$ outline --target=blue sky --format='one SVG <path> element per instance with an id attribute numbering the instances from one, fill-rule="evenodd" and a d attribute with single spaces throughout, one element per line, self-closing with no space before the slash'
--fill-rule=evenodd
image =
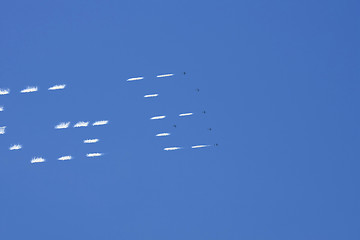
<path id="1" fill-rule="evenodd" d="M 227 239 L 359 239 L 360 235 L 359 150 L 360 56 L 359 1 L 279 1 L 162 1 L 7 1 L 0 5 L 0 88 L 11 88 L 11 94 L 0 97 L 0 103 L 5 109 L 0 115 L 0 126 L 7 126 L 6 135 L 0 135 L 0 239 L 12 240 L 25 239 L 155 239 Z M 54 126 L 60 122 L 94 121 L 108 119 L 109 125 L 76 129 L 55 130 Z M 28 86 L 39 86 L 37 93 L 20 94 L 20 90 Z M 216 144 L 220 146 L 203 149 L 190 149 L 191 144 Z M 62 83 L 67 85 L 65 90 L 50 92 L 46 88 Z M 39 164 L 29 163 L 33 156 L 43 156 L 47 162 Z M 99 138 L 101 142 L 91 145 L 82 144 L 85 138 Z M 103 152 L 104 156 L 91 159 L 84 156 L 89 152 Z M 169 152 L 161 150 L 167 146 L 184 146 L 181 150 Z M 56 161 L 62 155 L 72 155 L 75 159 L 65 162 Z M 9 151 L 10 144 L 23 144 L 20 151 Z M 174 73 L 174 77 L 159 79 L 154 76 L 164 73 Z M 159 98 L 143 99 L 144 94 L 159 93 Z M 172 132 L 170 137 L 156 138 L 155 133 Z M 144 76 L 142 81 L 127 82 L 128 77 Z M 178 113 L 195 112 L 192 117 L 178 118 Z M 166 119 L 154 121 L 148 119 L 156 115 L 167 115 Z"/>

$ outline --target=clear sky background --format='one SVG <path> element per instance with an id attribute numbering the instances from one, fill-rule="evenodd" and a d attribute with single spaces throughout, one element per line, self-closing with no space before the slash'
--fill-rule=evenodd
<path id="1" fill-rule="evenodd" d="M 359 187 L 360 147 L 359 81 L 360 3 L 355 0 L 299 1 L 231 0 L 217 1 L 125 1 L 2 1 L 0 8 L 0 88 L 11 88 L 11 95 L 0 96 L 0 103 L 5 109 L 0 115 L 0 126 L 7 126 L 6 135 L 0 135 L 0 239 L 9 240 L 35 239 L 39 240 L 88 239 L 167 240 L 202 239 L 206 240 L 271 239 L 277 240 L 360 239 L 360 198 Z M 77 129 L 54 130 L 54 126 L 63 121 L 92 121 L 108 119 L 110 125 Z M 49 86 L 66 83 L 66 90 L 54 92 L 46 91 Z M 28 86 L 39 86 L 37 93 L 19 94 L 20 90 Z M 46 162 L 38 165 L 29 163 L 33 156 L 45 157 Z M 191 144 L 220 144 L 204 149 L 190 149 Z M 90 159 L 84 156 L 89 152 L 104 152 L 104 157 Z M 91 146 L 81 143 L 86 138 L 99 138 L 100 142 Z M 166 152 L 161 149 L 168 146 L 183 146 L 182 150 Z M 61 163 L 56 158 L 71 154 L 75 159 Z M 164 73 L 174 73 L 174 77 L 158 80 L 155 76 Z M 153 135 L 165 131 L 172 132 L 171 136 L 159 139 Z M 21 151 L 9 151 L 10 144 L 23 144 Z M 193 116 L 181 119 L 176 115 L 183 112 L 194 112 Z M 160 93 L 157 99 L 144 99 L 143 94 Z M 126 82 L 129 77 L 144 76 L 144 81 Z M 153 115 L 167 115 L 165 120 L 149 121 Z"/>

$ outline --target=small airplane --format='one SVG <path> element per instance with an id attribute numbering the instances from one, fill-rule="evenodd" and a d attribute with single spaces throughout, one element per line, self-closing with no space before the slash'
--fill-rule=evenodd
<path id="1" fill-rule="evenodd" d="M 174 124 L 173 127 L 176 128 L 178 126 Z"/>
<path id="2" fill-rule="evenodd" d="M 217 143 L 213 145 L 216 147 L 219 145 Z"/>
<path id="3" fill-rule="evenodd" d="M 208 128 L 209 131 L 212 131 L 212 128 Z"/>
<path id="4" fill-rule="evenodd" d="M 184 76 L 186 73 L 187 72 L 184 72 Z"/>
<path id="5" fill-rule="evenodd" d="M 198 92 L 201 90 L 198 88 L 195 90 Z"/>
<path id="6" fill-rule="evenodd" d="M 204 114 L 206 114 L 206 111 L 204 110 L 201 112 Z"/>

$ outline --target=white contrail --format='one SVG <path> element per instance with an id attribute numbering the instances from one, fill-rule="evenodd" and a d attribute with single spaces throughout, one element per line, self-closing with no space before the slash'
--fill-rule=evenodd
<path id="1" fill-rule="evenodd" d="M 2 126 L 4 127 L 0 127 L 0 134 L 5 134 L 5 132 L 6 126 Z"/>
<path id="2" fill-rule="evenodd" d="M 133 77 L 135 78 L 130 78 L 126 81 L 132 81 L 141 80 L 144 78 L 142 77 Z"/>
<path id="3" fill-rule="evenodd" d="M 70 123 L 71 122 L 63 122 L 55 126 L 55 129 L 65 129 L 69 127 Z"/>
<path id="4" fill-rule="evenodd" d="M 155 136 L 159 137 L 164 136 L 168 136 L 171 134 L 169 133 L 160 133 Z"/>
<path id="5" fill-rule="evenodd" d="M 67 160 L 71 160 L 72 158 L 72 156 L 63 156 L 59 158 L 58 159 L 58 160 L 63 161 Z"/>
<path id="6" fill-rule="evenodd" d="M 109 124 L 107 123 L 110 121 L 106 120 L 100 120 L 102 121 L 97 121 L 93 123 L 93 126 L 97 126 Z"/>
<path id="7" fill-rule="evenodd" d="M 27 93 L 34 92 L 38 91 L 38 87 L 28 87 L 26 88 L 22 90 L 21 89 L 21 93 Z"/>
<path id="8" fill-rule="evenodd" d="M 101 153 L 89 153 L 85 156 L 90 157 L 98 157 L 104 155 Z"/>
<path id="9" fill-rule="evenodd" d="M 55 85 L 47 89 L 50 90 L 60 90 L 65 88 L 67 86 L 64 84 L 60 85 Z"/>
<path id="10" fill-rule="evenodd" d="M 149 119 L 151 120 L 163 119 L 167 116 L 155 116 L 151 118 Z"/>
<path id="11" fill-rule="evenodd" d="M 181 147 L 168 147 L 163 149 L 166 151 L 171 151 L 181 149 Z"/>
<path id="12" fill-rule="evenodd" d="M 87 127 L 89 124 L 89 122 L 79 121 L 81 122 L 76 123 L 74 126 L 74 128 L 83 127 Z"/>
<path id="13" fill-rule="evenodd" d="M 199 148 L 209 147 L 211 145 L 193 145 L 195 146 L 190 147 L 194 149 Z"/>
<path id="14" fill-rule="evenodd" d="M 0 95 L 5 95 L 10 93 L 10 89 L 0 89 Z"/>
<path id="15" fill-rule="evenodd" d="M 22 145 L 16 144 L 17 145 L 13 145 L 8 149 L 11 150 L 18 150 L 22 148 Z"/>
<path id="16" fill-rule="evenodd" d="M 183 113 L 178 115 L 180 116 L 180 117 L 193 115 L 193 113 Z"/>
<path id="17" fill-rule="evenodd" d="M 40 157 L 34 157 L 31 161 L 31 163 L 40 163 L 45 162 L 45 159 Z"/>
<path id="18" fill-rule="evenodd" d="M 155 76 L 159 78 L 165 77 L 169 77 L 175 75 L 173 74 L 164 74 L 160 75 Z"/>
<path id="19" fill-rule="evenodd" d="M 160 94 L 149 94 L 147 95 L 143 96 L 146 98 L 156 97 Z"/>
<path id="20" fill-rule="evenodd" d="M 99 139 L 88 139 L 84 140 L 84 143 L 95 143 L 99 141 Z"/>
<path id="21" fill-rule="evenodd" d="M 4 107 L 2 106 L 0 106 L 0 112 L 4 111 Z"/>

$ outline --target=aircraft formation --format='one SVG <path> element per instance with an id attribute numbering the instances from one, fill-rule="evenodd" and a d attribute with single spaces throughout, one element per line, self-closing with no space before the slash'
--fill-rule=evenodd
<path id="1" fill-rule="evenodd" d="M 55 131 L 59 131 L 70 128 L 79 128 L 96 127 L 101 126 L 108 125 L 109 120 L 99 120 L 94 122 L 86 121 L 82 121 L 72 122 L 70 121 L 60 122 L 54 126 Z M 20 94 L 25 94 L 37 92 L 40 90 L 37 86 L 29 86 L 20 90 Z M 212 144 L 197 143 L 199 144 L 194 144 L 188 147 L 189 149 L 193 149 L 206 148 L 213 146 L 217 147 L 218 143 Z M 59 85 L 54 85 L 47 88 L 48 91 L 64 90 L 66 88 L 66 84 L 57 84 Z M 162 148 L 165 151 L 173 151 L 183 149 L 187 147 L 181 146 L 167 146 Z M 41 163 L 46 162 L 46 158 L 35 156 L 30 160 L 30 163 Z M 97 152 L 90 152 L 85 155 L 86 157 L 91 158 L 101 157 L 105 153 Z M 163 138 L 164 137 L 171 137 L 172 133 L 168 131 L 160 132 L 155 134 L 155 137 Z M 183 118 L 191 117 L 197 113 L 191 112 L 181 112 L 177 114 L 178 117 Z M 90 138 L 82 140 L 84 144 L 95 144 L 101 140 L 97 138 Z M 12 144 L 9 148 L 10 151 L 18 151 L 22 149 L 23 145 L 16 143 L 17 144 Z M 164 115 L 157 115 L 149 117 L 149 120 L 154 121 L 165 119 L 168 116 Z M 74 157 L 70 155 L 66 155 L 62 156 L 58 156 L 57 160 L 62 161 L 68 161 L 73 159 Z M 158 98 L 161 93 L 150 93 L 143 96 L 145 99 Z M 158 74 L 155 78 L 169 78 L 174 76 L 174 73 Z M 128 82 L 140 81 L 144 79 L 144 77 L 132 77 L 125 80 Z M 11 93 L 10 89 L 0 89 L 0 95 L 7 95 Z M 6 134 L 6 130 L 7 126 L 0 126 L 0 135 Z M 0 106 L 0 112 L 4 112 L 6 110 L 4 106 Z M 195 90 L 198 94 L 201 90 L 197 88 Z M 179 126 L 176 124 L 171 125 L 175 128 Z M 200 113 L 206 114 L 205 109 Z M 208 131 L 212 131 L 212 128 L 208 128 Z M 186 75 L 186 71 L 182 74 Z"/>
<path id="2" fill-rule="evenodd" d="M 219 145 L 216 143 L 214 144 L 198 144 L 190 146 L 191 149 L 205 148 L 213 146 L 217 147 Z M 164 147 L 163 150 L 166 151 L 171 151 L 183 149 L 185 148 L 181 146 L 170 146 L 168 147 Z M 194 115 L 196 113 L 192 112 L 184 112 L 178 114 L 178 117 L 189 117 Z M 151 117 L 150 116 L 150 120 L 161 120 L 166 118 L 168 116 L 164 115 L 156 115 Z M 144 77 L 140 76 L 136 77 L 132 77 L 126 80 L 126 81 L 131 82 L 144 80 Z M 157 137 L 167 137 L 171 136 L 171 132 L 161 132 L 154 135 Z M 158 78 L 167 78 L 172 77 L 176 74 L 170 73 L 166 73 L 168 74 L 162 74 L 155 76 Z M 144 95 L 144 98 L 154 98 L 159 97 L 160 93 L 152 93 Z M 199 87 L 195 89 L 195 90 L 198 94 L 200 91 Z M 177 124 L 173 124 L 173 128 L 177 128 Z M 204 111 L 203 109 L 202 114 L 206 114 L 206 113 L 205 109 Z M 212 131 L 212 128 L 208 128 L 208 131 Z M 186 75 L 186 71 L 182 74 Z"/>

